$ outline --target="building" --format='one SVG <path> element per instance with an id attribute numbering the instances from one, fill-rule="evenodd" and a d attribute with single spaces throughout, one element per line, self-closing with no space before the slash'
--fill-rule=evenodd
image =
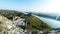
<path id="1" fill-rule="evenodd" d="M 56 28 L 52 29 L 52 30 L 47 32 L 47 34 L 60 34 L 60 28 Z"/>
<path id="2" fill-rule="evenodd" d="M 15 25 L 20 26 L 24 26 L 25 25 L 25 21 L 24 23 L 25 19 L 21 18 L 19 18 L 16 20 L 10 21 Z"/>

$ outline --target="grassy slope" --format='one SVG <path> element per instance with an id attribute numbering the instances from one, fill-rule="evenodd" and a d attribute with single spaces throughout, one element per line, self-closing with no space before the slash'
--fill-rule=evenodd
<path id="1" fill-rule="evenodd" d="M 30 16 L 28 20 L 28 22 L 27 29 L 31 31 L 34 30 L 32 31 L 36 30 L 40 30 L 41 31 L 46 30 L 50 30 L 51 28 L 51 27 L 42 21 L 36 17 L 34 16 Z"/>
<path id="2" fill-rule="evenodd" d="M 27 30 L 34 31 L 34 30 L 50 30 L 51 28 L 51 27 L 39 19 L 37 17 L 33 16 L 28 17 L 28 21 L 27 21 L 28 23 L 27 23 Z M 0 15 L 2 15 L 8 18 L 8 19 L 12 20 L 13 17 L 15 17 L 15 16 L 24 17 L 25 19 L 26 15 L 24 13 L 21 13 L 21 12 L 17 12 L 18 13 L 15 12 L 10 10 L 7 10 L 7 11 L 6 10 L 2 10 L 3 12 L 0 12 Z M 11 11 L 11 13 L 9 11 Z M 13 14 L 12 12 L 14 12 Z M 4 12 L 4 13 L 3 12 Z"/>

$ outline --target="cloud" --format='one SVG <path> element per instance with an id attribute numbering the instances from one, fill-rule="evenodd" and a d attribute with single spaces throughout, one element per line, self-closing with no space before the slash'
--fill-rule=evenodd
<path id="1" fill-rule="evenodd" d="M 52 13 L 60 13 L 60 0 L 51 0 L 51 2 L 44 8 L 40 10 L 43 11 L 44 11 Z"/>

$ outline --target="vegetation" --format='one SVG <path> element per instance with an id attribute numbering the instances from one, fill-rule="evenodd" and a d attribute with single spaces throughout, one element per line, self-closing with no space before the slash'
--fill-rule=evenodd
<path id="1" fill-rule="evenodd" d="M 11 22 L 5 17 L 0 15 L 0 31 L 8 30 L 12 30 L 10 29 L 13 28 Z M 9 28 L 9 26 L 10 26 L 10 27 Z"/>
<path id="2" fill-rule="evenodd" d="M 13 18 L 17 16 L 22 18 L 29 19 L 27 21 L 27 25 L 26 29 L 30 31 L 38 30 L 42 31 L 46 30 L 50 30 L 51 28 L 51 27 L 36 17 L 30 14 L 27 15 L 21 12 L 19 12 L 11 10 L 0 10 L 0 15 L 7 17 L 9 20 L 13 20 Z"/>
<path id="3" fill-rule="evenodd" d="M 27 27 L 28 30 L 32 31 L 33 29 L 33 31 L 36 30 L 44 31 L 45 30 L 50 30 L 51 28 L 51 27 L 39 19 L 34 16 L 30 16 L 28 20 Z"/>

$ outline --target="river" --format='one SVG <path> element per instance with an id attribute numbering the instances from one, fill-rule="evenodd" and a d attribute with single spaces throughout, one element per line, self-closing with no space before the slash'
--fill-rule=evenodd
<path id="1" fill-rule="evenodd" d="M 46 23 L 53 28 L 60 28 L 60 21 L 54 20 L 55 19 L 44 18 L 39 16 L 35 16 L 37 17 L 41 20 Z"/>

